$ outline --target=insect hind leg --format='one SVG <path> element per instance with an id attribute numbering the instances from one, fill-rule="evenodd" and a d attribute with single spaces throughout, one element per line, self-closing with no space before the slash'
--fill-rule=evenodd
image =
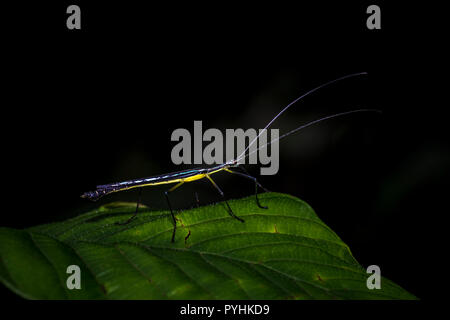
<path id="1" fill-rule="evenodd" d="M 169 193 L 173 191 L 183 184 L 184 182 L 185 181 L 181 181 L 181 182 L 175 185 L 175 186 L 168 190 L 164 192 L 167 202 L 172 218 L 174 226 L 172 235 L 171 242 L 173 243 L 175 239 L 176 229 L 176 219 L 173 212 L 171 204 L 169 198 Z"/>
<path id="2" fill-rule="evenodd" d="M 130 218 L 123 222 L 117 222 L 114 224 L 119 225 L 126 225 L 130 223 L 137 215 L 140 203 L 141 198 L 142 188 L 139 188 L 138 195 L 138 202 L 137 200 L 136 208 L 135 212 Z"/>

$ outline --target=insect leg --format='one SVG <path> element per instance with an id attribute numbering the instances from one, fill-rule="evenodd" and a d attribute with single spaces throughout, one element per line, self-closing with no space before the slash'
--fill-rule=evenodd
<path id="1" fill-rule="evenodd" d="M 225 203 L 228 209 L 229 210 L 227 210 L 230 216 L 242 222 L 244 222 L 244 220 L 243 219 L 236 216 L 233 212 L 231 208 L 226 200 L 223 192 L 218 186 L 212 179 L 209 175 L 206 175 L 206 176 L 210 181 L 216 189 L 217 189 Z"/>
<path id="2" fill-rule="evenodd" d="M 261 185 L 257 180 L 255 177 L 249 175 L 247 171 L 242 167 L 240 168 L 246 173 L 244 173 L 233 171 L 229 169 L 223 169 L 227 172 L 241 176 L 254 181 L 255 183 L 255 197 L 256 203 L 259 208 L 268 209 L 268 207 L 266 206 L 262 206 L 259 201 L 258 196 L 258 186 L 265 191 L 268 192 L 268 190 Z"/>
<path id="3" fill-rule="evenodd" d="M 173 231 L 171 242 L 173 243 L 175 238 L 176 228 L 176 221 L 170 202 L 169 197 L 169 193 L 173 191 L 183 184 L 185 182 L 183 181 L 180 182 L 170 189 L 166 191 L 164 193 L 170 210 L 174 226 Z"/>
<path id="4" fill-rule="evenodd" d="M 196 202 L 196 207 L 198 208 L 200 205 L 199 197 L 197 192 L 195 190 L 194 194 Z"/>
<path id="5" fill-rule="evenodd" d="M 253 179 L 255 179 L 256 182 L 260 188 L 264 190 L 266 192 L 270 192 L 267 188 L 263 187 L 258 181 L 256 181 L 256 178 L 255 178 L 249 174 L 247 170 L 242 166 L 238 166 L 240 167 L 236 167 L 242 170 L 246 175 Z"/>
<path id="6" fill-rule="evenodd" d="M 135 212 L 129 219 L 123 222 L 117 222 L 114 224 L 119 225 L 125 225 L 131 222 L 136 216 L 138 212 L 141 197 L 142 189 L 143 188 L 139 188 L 138 195 L 138 199 Z"/>

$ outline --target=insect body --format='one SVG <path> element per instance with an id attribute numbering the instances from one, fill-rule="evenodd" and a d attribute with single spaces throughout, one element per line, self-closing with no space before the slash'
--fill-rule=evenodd
<path id="1" fill-rule="evenodd" d="M 176 189 L 186 182 L 190 182 L 201 179 L 207 178 L 218 191 L 225 202 L 229 215 L 242 222 L 245 221 L 241 218 L 237 217 L 234 213 L 226 200 L 223 192 L 210 176 L 213 174 L 222 171 L 224 171 L 245 177 L 254 181 L 255 185 L 255 197 L 257 205 L 261 208 L 267 208 L 260 205 L 257 195 L 258 186 L 265 190 L 254 177 L 250 176 L 243 167 L 240 167 L 244 172 L 239 172 L 229 169 L 233 167 L 239 167 L 239 163 L 235 160 L 209 168 L 200 168 L 181 171 L 145 178 L 121 182 L 97 186 L 97 190 L 84 193 L 81 197 L 95 201 L 105 195 L 116 192 L 123 191 L 135 188 L 165 184 L 177 183 L 177 184 L 164 193 L 170 210 L 174 225 L 172 236 L 172 242 L 174 242 L 176 227 L 176 221 L 169 199 L 169 193 Z M 139 199 L 138 201 L 134 215 L 124 222 L 118 224 L 127 224 L 136 217 L 139 205 Z"/>
<path id="2" fill-rule="evenodd" d="M 166 184 L 184 182 L 188 182 L 204 178 L 206 173 L 208 173 L 209 169 L 200 168 L 195 169 L 186 170 L 139 179 L 103 185 L 98 185 L 97 190 L 84 193 L 81 198 L 87 198 L 94 201 L 105 195 L 116 192 L 128 190 L 136 188 Z"/>
<path id="3" fill-rule="evenodd" d="M 116 192 L 139 188 L 139 198 L 136 207 L 135 213 L 127 220 L 121 223 L 116 223 L 122 225 L 127 224 L 133 220 L 136 216 L 138 211 L 142 187 L 176 183 L 173 187 L 166 191 L 165 195 L 171 214 L 174 226 L 171 241 L 174 242 L 176 230 L 176 221 L 169 199 L 169 193 L 173 191 L 185 183 L 207 178 L 219 193 L 226 204 L 226 208 L 230 216 L 244 223 L 243 219 L 235 215 L 225 198 L 224 193 L 211 177 L 214 174 L 223 171 L 244 177 L 252 181 L 255 185 L 255 200 L 258 207 L 267 209 L 267 207 L 262 206 L 258 199 L 258 187 L 266 191 L 268 191 L 240 165 L 240 161 L 262 148 L 266 147 L 270 144 L 278 141 L 309 126 L 325 120 L 350 114 L 352 113 L 372 111 L 379 112 L 379 110 L 367 109 L 359 109 L 335 114 L 312 121 L 293 130 L 271 141 L 246 155 L 247 150 L 255 143 L 260 135 L 283 113 L 290 107 L 304 97 L 321 88 L 338 81 L 348 78 L 365 74 L 367 73 L 352 74 L 333 80 L 311 90 L 301 96 L 290 103 L 279 112 L 265 127 L 253 141 L 251 141 L 242 154 L 235 159 L 222 164 L 207 168 L 198 168 L 186 170 L 144 178 L 102 185 L 98 185 L 95 191 L 86 192 L 80 196 L 95 201 L 104 196 Z"/>

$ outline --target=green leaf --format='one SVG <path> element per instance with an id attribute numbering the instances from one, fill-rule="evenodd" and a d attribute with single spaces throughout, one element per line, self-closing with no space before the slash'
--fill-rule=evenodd
<path id="1" fill-rule="evenodd" d="M 177 230 L 175 244 L 170 242 L 173 228 L 169 212 L 143 210 L 129 225 L 119 226 L 114 223 L 127 219 L 134 210 L 134 205 L 125 203 L 111 204 L 63 222 L 39 226 L 24 230 L 0 228 L 0 279 L 9 288 L 25 298 L 42 299 L 324 299 L 416 299 L 413 295 L 384 277 L 381 281 L 381 289 L 369 290 L 365 284 L 369 276 L 352 255 L 347 245 L 327 226 L 320 220 L 310 206 L 299 199 L 288 195 L 273 193 L 260 194 L 260 202 L 270 208 L 264 210 L 256 206 L 254 197 L 228 201 L 235 214 L 244 219 L 244 223 L 230 217 L 222 203 L 177 212 Z M 69 290 L 65 284 L 69 276 L 66 272 L 68 265 L 78 265 L 81 270 L 81 290 Z"/>

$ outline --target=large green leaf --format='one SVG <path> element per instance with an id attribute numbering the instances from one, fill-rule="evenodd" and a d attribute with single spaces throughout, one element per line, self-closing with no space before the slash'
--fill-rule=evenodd
<path id="1" fill-rule="evenodd" d="M 290 299 L 414 299 L 415 297 L 387 279 L 382 278 L 381 289 L 369 290 L 365 284 L 369 276 L 352 255 L 347 245 L 328 227 L 317 216 L 310 206 L 298 199 L 284 194 L 268 193 L 260 195 L 260 201 L 270 209 L 261 209 L 256 206 L 254 197 L 228 201 L 234 212 L 245 220 L 245 224 L 229 216 L 222 203 L 183 211 L 177 214 L 178 226 L 175 243 L 170 242 L 173 227 L 169 213 L 143 210 L 133 222 L 125 226 L 119 226 L 114 222 L 126 220 L 135 208 L 129 204 L 105 206 L 64 222 L 39 226 L 24 230 L 0 228 L 0 278 L 5 285 L 23 297 L 42 299 Z M 69 265 L 78 265 L 81 269 L 82 290 L 68 290 L 66 284 L 67 276 L 66 270 Z"/>

